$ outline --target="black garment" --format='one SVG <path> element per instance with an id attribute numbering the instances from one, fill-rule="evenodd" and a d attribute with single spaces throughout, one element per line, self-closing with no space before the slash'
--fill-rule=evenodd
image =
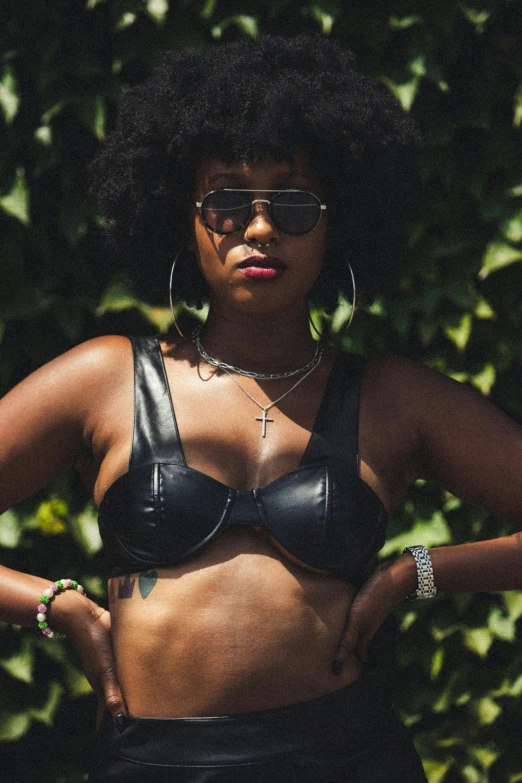
<path id="1" fill-rule="evenodd" d="M 366 673 L 354 684 L 317 699 L 288 707 L 225 717 L 164 719 L 130 717 L 126 728 L 120 733 L 107 712 L 99 732 L 94 764 L 88 783 L 255 783 L 427 783 L 420 760 L 406 730 L 398 721 L 387 699 Z"/>
<path id="2" fill-rule="evenodd" d="M 155 338 L 133 338 L 135 377 L 135 403 L 134 430 L 129 470 L 109 487 L 100 507 L 99 522 L 110 574 L 115 575 L 174 565 L 200 550 L 228 525 L 264 525 L 286 550 L 302 562 L 358 584 L 364 581 L 371 563 L 383 544 L 387 518 L 383 504 L 374 492 L 359 476 L 357 439 L 360 386 L 364 363 L 358 358 L 340 354 L 335 361 L 310 439 L 298 469 L 254 490 L 237 491 L 186 465 L 159 343 Z"/>

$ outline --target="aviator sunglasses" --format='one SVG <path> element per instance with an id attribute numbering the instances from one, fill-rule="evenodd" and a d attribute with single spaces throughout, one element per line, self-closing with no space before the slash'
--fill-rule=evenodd
<path id="1" fill-rule="evenodd" d="M 313 230 L 319 222 L 322 212 L 326 207 L 317 196 L 309 192 L 297 189 L 277 190 L 260 190 L 255 192 L 274 194 L 270 199 L 252 198 L 247 195 L 254 193 L 252 189 L 225 188 L 208 192 L 202 200 L 194 202 L 196 207 L 200 209 L 204 225 L 215 233 L 226 235 L 234 233 L 246 227 L 251 219 L 255 203 L 267 203 L 270 216 L 276 227 L 283 233 L 295 236 L 303 235 Z"/>

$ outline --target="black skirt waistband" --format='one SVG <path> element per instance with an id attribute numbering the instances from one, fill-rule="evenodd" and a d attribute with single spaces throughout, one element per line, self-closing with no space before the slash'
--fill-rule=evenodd
<path id="1" fill-rule="evenodd" d="M 336 749 L 356 756 L 378 740 L 381 732 L 394 721 L 389 698 L 366 677 L 362 676 L 358 681 L 337 691 L 309 701 L 281 708 L 228 716 L 177 718 L 156 718 L 129 716 L 126 727 L 118 731 L 108 712 L 103 719 L 98 738 L 106 752 L 139 764 L 156 764 L 166 766 L 220 766 L 264 763 L 282 756 L 301 755 L 312 749 Z"/>

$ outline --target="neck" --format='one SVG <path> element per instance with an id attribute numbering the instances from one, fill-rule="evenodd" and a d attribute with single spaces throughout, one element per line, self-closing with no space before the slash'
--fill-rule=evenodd
<path id="1" fill-rule="evenodd" d="M 316 346 L 309 329 L 307 307 L 304 306 L 295 311 L 268 315 L 235 312 L 222 312 L 218 307 L 211 307 L 202 338 L 202 342 L 207 352 L 215 358 L 248 370 L 263 372 L 277 372 L 291 369 L 307 362 L 313 356 Z"/>

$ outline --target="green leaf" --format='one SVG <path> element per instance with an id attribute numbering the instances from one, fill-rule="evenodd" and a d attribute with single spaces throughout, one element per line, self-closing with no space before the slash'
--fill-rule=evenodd
<path id="1" fill-rule="evenodd" d="M 76 100 L 72 103 L 73 109 L 76 115 L 81 121 L 93 134 L 98 140 L 103 141 L 105 137 L 105 120 L 106 116 L 104 98 L 99 95 L 94 95 L 90 96 L 85 96 L 80 99 Z"/>
<path id="2" fill-rule="evenodd" d="M 17 91 L 17 85 L 13 69 L 9 66 L 5 66 L 0 76 L 0 107 L 2 108 L 5 120 L 8 125 L 12 122 L 18 111 L 20 100 Z"/>
<path id="3" fill-rule="evenodd" d="M 26 733 L 30 725 L 30 716 L 26 713 L 16 713 L 12 714 L 0 713 L 0 741 L 16 741 Z"/>
<path id="4" fill-rule="evenodd" d="M 522 592 L 517 590 L 518 591 L 507 591 L 502 594 L 502 599 L 505 605 L 510 619 L 516 622 L 522 615 Z"/>
<path id="5" fill-rule="evenodd" d="M 482 658 L 485 658 L 493 641 L 493 635 L 489 629 L 485 627 L 480 628 L 463 628 L 462 631 L 464 642 L 467 648 Z"/>
<path id="6" fill-rule="evenodd" d="M 322 35 L 330 35 L 335 19 L 331 14 L 327 12 L 323 9 L 316 5 L 312 7 L 312 17 L 319 23 Z"/>
<path id="7" fill-rule="evenodd" d="M 22 640 L 20 649 L 9 658 L 0 660 L 0 666 L 14 678 L 27 683 L 32 683 L 33 679 L 34 651 L 30 641 L 27 637 Z"/>
<path id="8" fill-rule="evenodd" d="M 399 29 L 401 30 L 406 29 L 414 25 L 423 23 L 422 17 L 416 14 L 401 17 L 397 15 L 392 15 L 389 19 L 389 26 L 393 29 Z"/>
<path id="9" fill-rule="evenodd" d="M 486 396 L 490 394 L 491 390 L 495 383 L 496 379 L 496 372 L 495 367 L 488 362 L 480 372 L 470 376 L 470 382 Z"/>
<path id="10" fill-rule="evenodd" d="M 57 498 L 50 499 L 52 500 L 42 502 L 39 506 L 36 515 L 38 526 L 43 534 L 53 536 L 65 533 L 67 529 L 68 513 L 68 507 L 64 500 Z"/>
<path id="11" fill-rule="evenodd" d="M 92 506 L 88 506 L 85 511 L 76 516 L 73 515 L 69 520 L 68 527 L 73 537 L 87 555 L 92 555 L 101 549 L 102 543 L 98 527 L 97 514 Z"/>
<path id="12" fill-rule="evenodd" d="M 217 1 L 218 0 L 205 0 L 204 6 L 200 12 L 200 16 L 204 19 L 209 19 L 214 13 Z"/>
<path id="13" fill-rule="evenodd" d="M 427 547 L 438 546 L 450 543 L 452 539 L 451 533 L 444 516 L 441 511 L 435 511 L 432 517 L 428 520 L 416 521 L 411 530 L 401 533 L 387 541 L 379 553 L 380 557 L 387 557 L 395 553 L 401 553 L 405 547 L 420 544 Z"/>
<path id="14" fill-rule="evenodd" d="M 516 244 L 522 241 L 522 210 L 503 223 L 500 229 L 504 237 L 508 242 Z"/>
<path id="15" fill-rule="evenodd" d="M 338 333 L 343 329 L 344 329 L 350 318 L 352 311 L 352 305 L 347 300 L 343 298 L 339 305 L 333 313 L 331 321 L 331 329 L 334 334 Z"/>
<path id="16" fill-rule="evenodd" d="M 411 60 L 408 64 L 408 68 L 411 73 L 415 76 L 420 78 L 426 74 L 426 59 L 424 55 L 420 55 Z"/>
<path id="17" fill-rule="evenodd" d="M 444 332 L 448 337 L 460 351 L 463 351 L 466 346 L 471 335 L 472 327 L 472 315 L 469 313 L 463 313 L 456 325 L 446 325 L 444 328 Z"/>
<path id="18" fill-rule="evenodd" d="M 489 18 L 490 18 L 491 12 L 486 10 L 481 10 L 468 6 L 461 2 L 460 7 L 464 16 L 475 28 L 477 33 L 482 33 L 485 25 Z"/>
<path id="19" fill-rule="evenodd" d="M 12 510 L 9 510 L 0 515 L 0 546 L 8 548 L 16 548 L 19 543 L 21 535 L 21 529 L 17 518 L 15 514 Z"/>
<path id="20" fill-rule="evenodd" d="M 43 125 L 35 130 L 34 135 L 35 139 L 46 147 L 50 147 L 52 143 L 52 128 L 47 125 Z"/>
<path id="21" fill-rule="evenodd" d="M 436 650 L 432 657 L 431 664 L 430 678 L 433 680 L 436 680 L 442 668 L 444 660 L 445 652 L 443 647 L 439 646 Z"/>
<path id="22" fill-rule="evenodd" d="M 6 195 L 0 198 L 0 209 L 18 219 L 22 224 L 29 224 L 29 195 L 25 181 L 25 172 L 23 168 L 18 168 L 16 174 L 13 186 L 10 192 Z"/>
<path id="23" fill-rule="evenodd" d="M 124 12 L 121 16 L 116 24 L 115 29 L 117 33 L 122 30 L 133 25 L 137 18 L 137 14 L 130 12 Z M 121 69 L 121 60 L 116 60 L 113 66 L 113 73 L 119 73 Z"/>
<path id="24" fill-rule="evenodd" d="M 101 316 L 108 312 L 119 312 L 133 308 L 138 306 L 138 302 L 129 292 L 127 288 L 118 281 L 114 281 L 106 290 L 99 305 L 96 310 L 96 316 Z"/>
<path id="25" fill-rule="evenodd" d="M 477 318 L 482 319 L 491 319 L 495 317 L 495 312 L 490 305 L 484 298 L 480 298 L 474 308 L 473 313 Z"/>
<path id="26" fill-rule="evenodd" d="M 253 38 L 258 35 L 258 23 L 256 17 L 242 14 L 238 14 L 227 18 L 217 25 L 213 27 L 211 31 L 213 38 L 220 39 L 224 31 L 230 26 L 234 26 L 245 35 Z"/>
<path id="27" fill-rule="evenodd" d="M 480 699 L 475 706 L 476 713 L 480 724 L 483 725 L 491 725 L 502 712 L 502 708 L 490 697 L 485 697 Z"/>
<path id="28" fill-rule="evenodd" d="M 447 773 L 454 764 L 454 760 L 442 762 L 438 760 L 427 759 L 424 756 L 423 761 L 424 770 L 430 783 L 443 783 Z"/>
<path id="29" fill-rule="evenodd" d="M 162 24 L 164 21 L 169 9 L 169 5 L 168 0 L 148 0 L 147 5 L 147 12 L 158 24 Z"/>
<path id="30" fill-rule="evenodd" d="M 497 241 L 489 244 L 483 259 L 482 267 L 479 273 L 479 279 L 483 280 L 491 273 L 506 266 L 522 260 L 522 250 L 515 248 L 504 242 Z"/>
<path id="31" fill-rule="evenodd" d="M 522 675 L 520 675 L 514 682 L 510 683 L 506 683 L 499 691 L 498 695 L 507 695 L 511 696 L 515 698 L 519 698 L 522 694 Z"/>
<path id="32" fill-rule="evenodd" d="M 76 698 L 88 695 L 92 693 L 92 689 L 84 673 L 66 660 L 65 667 L 65 678 L 69 694 L 72 698 Z"/>
<path id="33" fill-rule="evenodd" d="M 488 620 L 488 626 L 489 628 L 495 636 L 506 641 L 511 642 L 515 640 L 516 636 L 516 632 L 515 625 L 512 618 L 505 616 L 498 607 L 494 607 L 491 611 Z"/>
<path id="34" fill-rule="evenodd" d="M 473 751 L 476 758 L 484 769 L 486 770 L 490 768 L 500 755 L 500 751 L 495 747 L 490 745 L 488 746 L 474 747 Z"/>
<path id="35" fill-rule="evenodd" d="M 420 78 L 415 76 L 408 81 L 402 83 L 398 83 L 388 77 L 382 77 L 382 81 L 390 90 L 400 103 L 405 111 L 409 112 L 417 94 L 420 83 Z"/>
<path id="36" fill-rule="evenodd" d="M 51 727 L 54 716 L 58 708 L 64 690 L 62 685 L 55 681 L 51 681 L 49 688 L 49 694 L 46 702 L 43 707 L 39 708 L 31 707 L 29 713 L 32 718 Z"/>

